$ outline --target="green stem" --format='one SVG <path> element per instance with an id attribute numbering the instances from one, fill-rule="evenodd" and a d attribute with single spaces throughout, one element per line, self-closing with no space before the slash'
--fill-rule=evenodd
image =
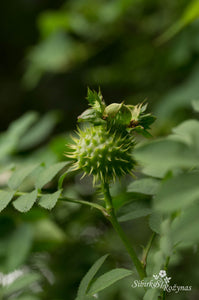
<path id="1" fill-rule="evenodd" d="M 111 223 L 113 227 L 119 236 L 123 243 L 131 258 L 140 277 L 142 279 L 147 276 L 144 268 L 141 262 L 138 258 L 128 238 L 122 228 L 118 222 L 118 221 L 115 214 L 109 189 L 109 185 L 105 183 L 105 184 L 102 185 L 104 196 L 106 204 L 107 218 Z"/>
<path id="2" fill-rule="evenodd" d="M 59 200 L 73 203 L 82 204 L 89 206 L 93 208 L 95 208 L 99 210 L 105 215 L 107 214 L 105 208 L 102 206 L 95 203 L 82 200 L 77 200 L 64 197 L 61 197 L 57 199 Z"/>
<path id="3" fill-rule="evenodd" d="M 146 268 L 147 258 L 151 247 L 156 235 L 156 233 L 153 233 L 150 239 L 149 240 L 149 241 L 146 247 L 143 252 L 142 262 L 145 268 Z"/>
<path id="4" fill-rule="evenodd" d="M 162 300 L 165 300 L 166 298 L 166 292 L 164 290 L 163 293 Z"/>
<path id="5" fill-rule="evenodd" d="M 166 272 L 168 271 L 168 267 L 170 259 L 170 256 L 167 256 L 166 263 L 165 264 L 165 268 L 164 268 Z M 165 300 L 166 298 L 166 291 L 163 291 L 162 300 Z"/>

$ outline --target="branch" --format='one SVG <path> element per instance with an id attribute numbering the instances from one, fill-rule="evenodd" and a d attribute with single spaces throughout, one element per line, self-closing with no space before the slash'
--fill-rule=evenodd
<path id="1" fill-rule="evenodd" d="M 72 198 L 64 197 L 60 196 L 58 199 L 58 201 L 64 201 L 72 203 L 80 204 L 89 206 L 93 208 L 95 208 L 99 210 L 103 213 L 103 215 L 107 216 L 107 214 L 106 209 L 102 206 L 98 204 L 91 202 L 83 200 L 73 199 Z M 17 192 L 13 195 L 16 196 L 21 196 L 29 193 L 23 192 Z M 40 192 L 37 194 L 37 198 L 38 196 L 39 198 L 43 196 L 44 195 L 46 195 Z"/>

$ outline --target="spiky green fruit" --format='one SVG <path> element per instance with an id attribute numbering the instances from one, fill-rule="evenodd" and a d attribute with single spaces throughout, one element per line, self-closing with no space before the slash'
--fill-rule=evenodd
<path id="1" fill-rule="evenodd" d="M 109 182 L 114 181 L 116 177 L 120 177 L 126 174 L 130 174 L 134 168 L 135 162 L 132 156 L 132 152 L 134 145 L 134 141 L 133 137 L 129 134 L 125 133 L 125 134 L 105 130 L 104 126 L 91 126 L 93 127 L 88 127 L 82 130 L 78 129 L 78 137 L 73 139 L 75 144 L 71 145 L 72 151 L 68 156 L 75 160 L 73 167 L 74 171 L 80 169 L 84 171 L 84 174 L 93 174 L 95 183 L 98 179 L 104 182 Z"/>

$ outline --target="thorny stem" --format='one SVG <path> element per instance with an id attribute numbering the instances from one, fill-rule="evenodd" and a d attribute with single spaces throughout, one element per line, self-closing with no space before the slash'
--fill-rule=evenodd
<path id="1" fill-rule="evenodd" d="M 106 210 L 108 214 L 107 213 L 107 218 L 111 223 L 113 227 L 119 236 L 123 243 L 131 258 L 140 277 L 142 279 L 147 276 L 144 268 L 141 262 L 138 258 L 128 238 L 124 232 L 117 219 L 115 213 L 112 202 L 112 200 L 109 189 L 109 185 L 106 183 L 105 182 L 102 186 L 103 191 L 106 205 Z"/>

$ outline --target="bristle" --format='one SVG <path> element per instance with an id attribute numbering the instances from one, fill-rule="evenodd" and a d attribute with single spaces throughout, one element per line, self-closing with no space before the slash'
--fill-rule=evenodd
<path id="1" fill-rule="evenodd" d="M 93 167 L 91 167 L 91 169 L 89 173 L 89 175 L 91 175 L 93 171 Z"/>
<path id="2" fill-rule="evenodd" d="M 85 172 L 84 172 L 80 179 L 81 181 L 87 174 Z"/>

